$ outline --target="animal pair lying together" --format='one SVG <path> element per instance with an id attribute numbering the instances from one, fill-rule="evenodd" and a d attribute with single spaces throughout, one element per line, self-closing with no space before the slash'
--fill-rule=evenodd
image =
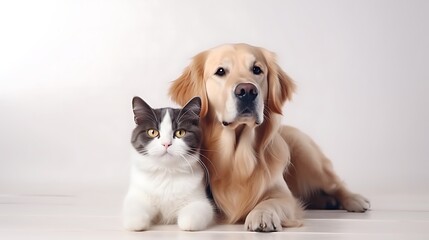
<path id="1" fill-rule="evenodd" d="M 277 64 L 274 54 L 264 49 L 244 44 L 227 44 L 199 53 L 171 87 L 169 93 L 173 100 L 184 107 L 180 109 L 167 108 L 153 109 L 137 96 L 132 100 L 136 126 L 132 134 L 132 144 L 135 149 L 132 163 L 130 187 L 124 203 L 124 224 L 127 229 L 138 231 L 148 229 L 152 223 L 177 223 L 182 230 L 202 230 L 214 222 L 233 223 L 244 222 L 246 230 L 264 232 L 281 231 L 283 227 L 296 227 L 302 225 L 303 205 L 325 208 L 334 200 L 338 208 L 354 212 L 365 212 L 369 207 L 369 201 L 360 195 L 352 193 L 337 176 L 330 161 L 321 151 L 311 138 L 293 127 L 281 125 L 282 107 L 286 100 L 290 99 L 295 88 L 294 83 Z M 205 187 L 210 186 L 211 200 L 206 195 Z"/>

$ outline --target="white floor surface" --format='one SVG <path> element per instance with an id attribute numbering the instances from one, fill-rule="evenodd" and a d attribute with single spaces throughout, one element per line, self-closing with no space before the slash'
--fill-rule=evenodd
<path id="1" fill-rule="evenodd" d="M 155 226 L 149 231 L 143 232 L 128 232 L 122 229 L 121 224 L 120 212 L 121 198 L 120 194 L 92 194 L 83 195 L 25 194 L 0 194 L 0 239 L 4 240 L 21 239 L 41 239 L 45 240 L 54 239 L 101 239 L 105 240 L 114 239 L 232 239 L 379 239 L 429 239 L 429 210 L 396 210 L 374 209 L 366 213 L 349 213 L 342 211 L 307 211 L 303 227 L 285 229 L 281 232 L 271 233 L 255 233 L 244 231 L 243 225 L 215 225 L 204 231 L 196 232 L 188 232 L 180 231 L 175 225 Z"/>

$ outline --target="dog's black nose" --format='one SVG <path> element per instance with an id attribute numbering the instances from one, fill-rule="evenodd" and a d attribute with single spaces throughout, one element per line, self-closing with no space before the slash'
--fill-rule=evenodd
<path id="1" fill-rule="evenodd" d="M 251 102 L 255 100 L 258 94 L 258 90 L 256 86 L 254 84 L 250 83 L 241 83 L 237 85 L 234 91 L 235 96 L 239 99 L 244 102 Z"/>

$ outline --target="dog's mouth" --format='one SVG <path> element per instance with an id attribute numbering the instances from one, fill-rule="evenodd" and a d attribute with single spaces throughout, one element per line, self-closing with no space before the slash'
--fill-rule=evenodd
<path id="1" fill-rule="evenodd" d="M 253 127 L 260 125 L 262 122 L 263 121 L 259 120 L 258 114 L 250 109 L 244 109 L 244 110 L 240 112 L 238 116 L 232 121 L 222 121 L 222 125 L 226 127 L 236 128 L 238 126 L 244 124 Z"/>
<path id="2" fill-rule="evenodd" d="M 253 122 L 252 120 L 244 121 L 243 120 L 230 122 L 223 121 L 222 124 L 225 127 L 229 127 L 234 129 L 241 125 L 246 125 L 251 127 L 255 127 L 261 124 L 253 119 Z"/>

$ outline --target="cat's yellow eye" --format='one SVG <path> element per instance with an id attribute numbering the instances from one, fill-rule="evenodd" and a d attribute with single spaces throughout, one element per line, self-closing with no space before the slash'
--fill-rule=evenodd
<path id="1" fill-rule="evenodd" d="M 150 129 L 148 130 L 147 131 L 147 135 L 152 138 L 154 138 L 158 136 L 159 135 L 159 131 L 154 129 Z"/>
<path id="2" fill-rule="evenodd" d="M 186 135 L 186 131 L 182 129 L 181 130 L 177 130 L 175 133 L 175 137 L 180 138 L 184 137 Z"/>

